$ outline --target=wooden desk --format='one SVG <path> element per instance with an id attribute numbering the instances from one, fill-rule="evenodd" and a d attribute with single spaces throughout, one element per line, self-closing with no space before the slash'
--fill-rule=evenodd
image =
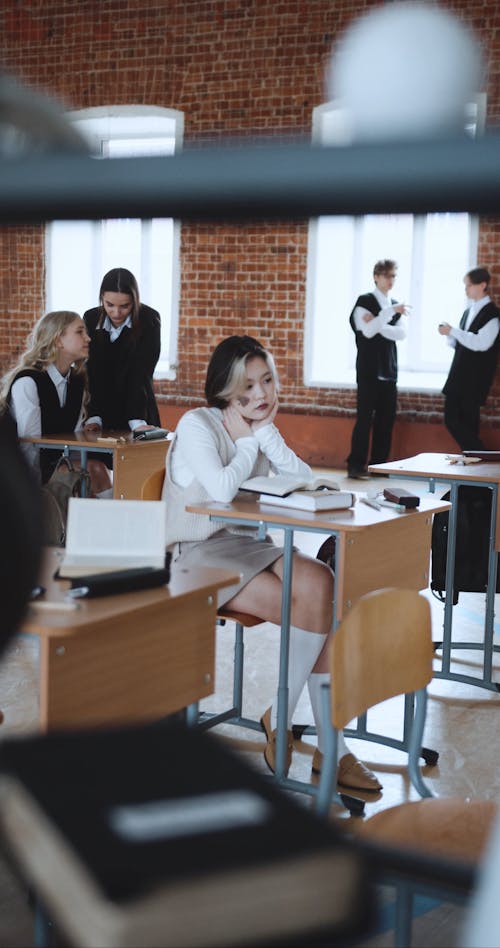
<path id="1" fill-rule="evenodd" d="M 288 788 L 314 794 L 316 787 L 284 777 L 288 691 L 288 664 L 292 569 L 294 531 L 335 534 L 337 544 L 334 592 L 334 627 L 360 596 L 375 589 L 392 586 L 419 590 L 428 587 L 432 521 L 433 514 L 450 508 L 450 503 L 424 499 L 418 509 L 402 513 L 385 507 L 378 511 L 359 502 L 351 509 L 312 512 L 261 504 L 254 495 L 240 492 L 231 504 L 211 502 L 186 506 L 188 511 L 209 516 L 215 522 L 257 526 L 262 540 L 269 528 L 284 530 L 284 559 L 278 699 L 278 729 L 276 763 L 276 778 Z M 366 733 L 356 731 L 356 735 L 375 740 Z"/>
<path id="2" fill-rule="evenodd" d="M 442 647 L 442 666 L 440 672 L 435 672 L 435 677 L 449 679 L 479 686 L 496 692 L 500 690 L 500 685 L 492 680 L 493 653 L 499 648 L 493 644 L 494 630 L 494 614 L 498 558 L 497 553 L 500 549 L 500 506 L 498 502 L 498 493 L 500 481 L 500 462 L 483 462 L 465 465 L 460 463 L 451 464 L 447 455 L 438 453 L 424 453 L 407 459 L 370 466 L 369 470 L 386 474 L 391 477 L 419 479 L 429 481 L 429 489 L 433 492 L 437 481 L 449 485 L 452 508 L 450 512 L 447 545 L 446 592 L 443 625 L 443 642 L 436 644 Z M 492 499 L 490 529 L 484 636 L 484 643 L 452 643 L 453 594 L 458 506 L 458 491 L 460 486 L 486 487 L 490 489 Z M 481 678 L 452 672 L 450 668 L 452 648 L 483 651 L 483 673 Z"/>
<path id="3" fill-rule="evenodd" d="M 259 526 L 263 536 L 269 527 L 285 530 L 285 542 L 293 543 L 293 531 L 337 534 L 335 598 L 335 625 L 360 597 L 370 591 L 388 586 L 420 590 L 428 587 L 432 520 L 433 514 L 447 509 L 452 505 L 443 501 L 423 500 L 418 509 L 402 513 L 385 507 L 378 511 L 360 502 L 350 509 L 312 512 L 263 504 L 250 494 L 241 491 L 231 504 L 211 502 L 186 507 L 189 511 L 209 515 L 212 520 Z"/>
<path id="4" fill-rule="evenodd" d="M 24 438 L 20 440 L 45 448 L 53 448 L 67 453 L 72 450 L 79 450 L 82 466 L 86 468 L 88 451 L 112 455 L 113 469 L 113 496 L 117 499 L 140 499 L 142 483 L 152 471 L 164 466 L 166 454 L 170 442 L 165 439 L 154 441 L 134 441 L 131 432 L 115 432 L 103 431 L 101 437 L 108 437 L 114 440 L 106 441 L 98 440 L 97 433 L 80 431 L 36 438 Z"/>
<path id="5" fill-rule="evenodd" d="M 22 630 L 40 636 L 40 722 L 42 729 L 122 724 L 153 720 L 177 711 L 211 694 L 214 689 L 215 631 L 217 604 L 217 590 L 237 582 L 239 576 L 226 570 L 209 568 L 176 569 L 174 564 L 169 585 L 146 591 L 77 601 L 77 608 L 70 611 L 29 608 Z M 64 603 L 69 582 L 52 579 L 62 551 L 47 550 L 40 582 L 48 589 L 42 600 Z"/>

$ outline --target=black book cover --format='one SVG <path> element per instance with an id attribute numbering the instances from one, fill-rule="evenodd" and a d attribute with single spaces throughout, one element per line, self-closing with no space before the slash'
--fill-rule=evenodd
<path id="1" fill-rule="evenodd" d="M 54 921 L 73 943 L 106 947 L 147 945 L 157 948 L 232 948 L 236 945 L 297 946 L 304 944 L 346 945 L 345 939 L 365 933 L 373 917 L 374 899 L 370 867 L 362 848 L 308 810 L 309 800 L 300 803 L 266 777 L 247 765 L 214 735 L 170 721 L 153 726 L 90 732 L 77 732 L 6 741 L 0 748 L 0 825 L 22 874 L 44 903 Z"/>
<path id="2" fill-rule="evenodd" d="M 1 771 L 18 779 L 68 841 L 109 898 L 116 901 L 138 897 L 158 884 L 240 867 L 249 868 L 261 862 L 292 859 L 299 855 L 348 846 L 342 837 L 234 756 L 214 736 L 176 724 L 167 726 L 59 734 L 4 742 L 0 754 Z M 227 794 L 228 804 L 242 790 L 242 801 L 263 801 L 262 813 L 248 822 L 228 820 L 228 829 L 223 825 L 205 826 L 201 832 L 132 839 L 116 831 L 116 815 L 159 802 L 166 804 L 204 798 L 209 806 L 214 795 Z"/>

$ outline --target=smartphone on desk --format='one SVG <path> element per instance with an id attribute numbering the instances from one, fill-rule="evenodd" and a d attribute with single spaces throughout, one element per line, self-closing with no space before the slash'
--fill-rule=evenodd
<path id="1" fill-rule="evenodd" d="M 144 441 L 166 439 L 170 433 L 168 429 L 157 427 L 146 430 L 135 430 L 133 433 L 133 441 Z"/>

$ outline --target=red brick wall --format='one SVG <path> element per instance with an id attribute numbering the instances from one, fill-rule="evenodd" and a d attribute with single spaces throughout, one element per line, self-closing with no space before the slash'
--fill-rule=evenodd
<path id="1" fill-rule="evenodd" d="M 0 65 L 28 84 L 52 94 L 74 109 L 109 104 L 153 104 L 184 110 L 186 146 L 236 137 L 310 134 L 312 109 L 324 99 L 324 67 L 334 41 L 353 16 L 376 4 L 362 0 L 71 0 L 2 0 L 0 15 Z M 226 334 L 245 331 L 261 338 L 274 351 L 282 382 L 282 406 L 293 414 L 352 418 L 356 390 L 307 389 L 302 383 L 307 227 L 305 221 L 237 227 L 219 224 L 185 225 L 182 229 L 182 269 L 178 372 L 176 382 L 162 382 L 159 392 L 165 411 L 169 405 L 186 406 L 201 399 L 207 357 L 214 344 Z M 44 244 L 43 227 L 0 229 L 0 369 L 4 369 L 24 343 L 27 330 L 44 309 Z M 495 1 L 457 0 L 444 4 L 470 24 L 484 45 L 487 70 L 488 124 L 498 125 L 500 117 L 500 21 Z M 442 396 L 399 393 L 399 422 L 441 423 Z M 480 262 L 492 269 L 495 291 L 500 298 L 500 224 L 494 219 L 483 219 L 480 230 Z M 486 427 L 500 429 L 500 379 L 495 386 L 483 414 Z"/>

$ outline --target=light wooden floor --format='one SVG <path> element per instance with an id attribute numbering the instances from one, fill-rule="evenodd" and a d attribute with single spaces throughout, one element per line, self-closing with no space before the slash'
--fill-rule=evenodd
<path id="1" fill-rule="evenodd" d="M 455 794 L 500 800 L 500 756 L 499 751 L 500 697 L 484 689 L 464 684 L 435 680 L 431 683 L 425 743 L 439 751 L 439 764 L 423 771 L 433 791 L 439 795 Z M 20 636 L 13 644 L 0 669 L 0 708 L 8 710 L 1 734 L 21 733 L 37 725 L 36 643 L 29 636 Z M 266 624 L 247 631 L 245 638 L 245 715 L 258 718 L 272 701 L 277 681 L 279 635 L 276 627 Z M 351 741 L 352 750 L 378 773 L 384 788 L 381 794 L 366 805 L 367 816 L 403 801 L 419 798 L 405 777 L 402 753 L 377 745 Z M 24 890 L 0 860 L 0 948 L 23 946 L 32 943 L 32 921 Z M 414 925 L 414 946 L 425 945 L 429 948 L 458 945 L 463 911 L 453 905 L 432 903 L 421 899 Z M 217 693 L 203 704 L 207 709 L 218 710 L 229 704 L 231 694 L 233 629 L 228 624 L 217 632 Z M 481 594 L 461 594 L 454 612 L 454 636 L 470 641 L 481 640 L 484 620 L 484 598 Z M 222 725 L 216 730 L 256 768 L 267 774 L 262 754 L 264 739 L 260 733 Z M 382 898 L 382 909 L 377 931 L 362 943 L 367 948 L 392 945 L 391 916 L 392 893 Z M 307 738 L 295 745 L 291 776 L 309 781 L 314 738 Z M 386 728 L 394 728 L 397 734 L 400 717 L 399 703 L 395 701 L 380 706 L 377 719 Z M 479 652 L 456 652 L 452 668 L 479 675 Z M 350 482 L 341 471 L 335 473 L 342 484 L 358 491 L 382 489 L 387 481 Z M 296 543 L 304 551 L 314 555 L 322 542 L 321 536 L 296 535 Z M 434 623 L 434 639 L 440 636 L 444 607 L 429 593 Z M 313 722 L 305 690 L 297 707 L 296 721 Z M 401 486 L 406 486 L 423 496 L 426 486 L 421 482 L 404 481 Z M 495 662 L 496 679 L 500 682 L 500 655 Z M 303 798 L 308 807 L 310 798 Z"/>

